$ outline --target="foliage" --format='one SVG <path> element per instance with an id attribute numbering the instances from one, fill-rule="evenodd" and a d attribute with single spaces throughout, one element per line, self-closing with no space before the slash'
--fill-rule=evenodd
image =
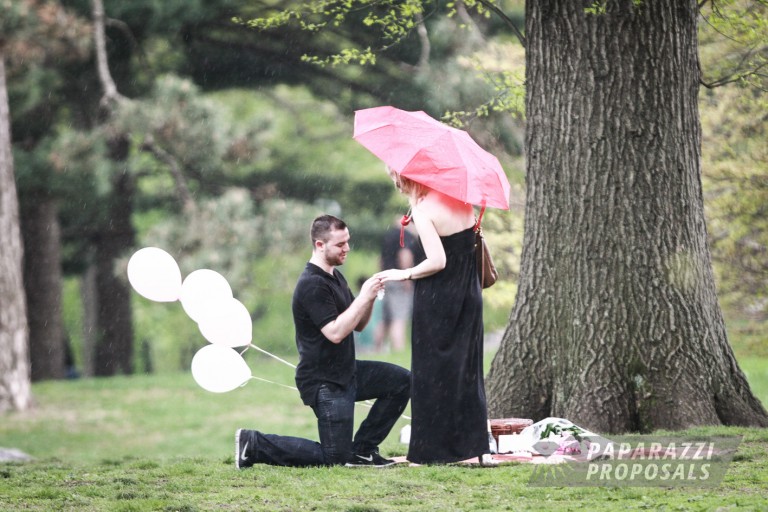
<path id="1" fill-rule="evenodd" d="M 172 216 L 155 223 L 141 238 L 141 245 L 161 247 L 170 252 L 178 261 L 184 277 L 196 269 L 207 268 L 217 271 L 225 277 L 232 287 L 234 296 L 246 306 L 254 322 L 254 343 L 262 348 L 284 353 L 293 346 L 292 324 L 290 306 L 293 284 L 308 258 L 307 229 L 317 212 L 308 205 L 293 201 L 273 200 L 266 202 L 257 215 L 247 192 L 242 189 L 230 189 L 221 196 L 203 202 L 197 211 L 179 216 Z M 136 298 L 134 304 L 138 338 L 150 340 L 156 372 L 187 368 L 195 351 L 207 343 L 199 332 L 195 323 L 189 319 L 178 304 L 163 305 Z M 118 268 L 125 268 L 127 258 Z"/>
<path id="2" fill-rule="evenodd" d="M 708 220 L 721 297 L 747 313 L 759 313 L 764 318 L 768 318 L 768 208 L 768 153 L 765 142 L 768 138 L 768 93 L 734 84 L 703 93 L 701 99 L 702 126 L 704 132 L 702 156 Z"/>
<path id="3" fill-rule="evenodd" d="M 4 45 L 10 68 L 12 73 L 19 68 L 24 68 L 43 62 L 51 62 L 58 59 L 66 60 L 83 58 L 89 51 L 90 27 L 68 10 L 64 8 L 57 2 L 46 0 L 0 0 L 0 44 Z"/>
<path id="4" fill-rule="evenodd" d="M 468 120 L 478 117 L 487 117 L 494 113 L 501 113 L 522 119 L 525 114 L 524 95 L 524 49 L 518 44 L 491 41 L 475 52 L 469 58 L 462 58 L 483 80 L 492 89 L 489 98 L 481 102 L 471 111 L 455 110 L 446 114 L 445 121 L 457 126 L 461 126 Z"/>
<path id="5" fill-rule="evenodd" d="M 196 269 L 209 268 L 222 274 L 232 286 L 234 296 L 246 306 L 253 319 L 253 343 L 266 350 L 282 354 L 293 354 L 295 350 L 291 309 L 291 299 L 295 282 L 309 258 L 308 230 L 313 218 L 325 210 L 342 216 L 343 212 L 293 200 L 271 199 L 263 201 L 257 210 L 246 190 L 234 187 L 218 197 L 203 201 L 195 211 L 160 218 L 149 213 L 138 225 L 147 225 L 140 238 L 140 245 L 162 247 L 175 257 L 185 276 Z M 154 371 L 163 372 L 188 368 L 192 356 L 205 342 L 193 321 L 189 319 L 178 304 L 165 305 L 150 302 L 137 296 L 133 299 L 137 338 L 148 342 Z M 344 216 L 352 230 L 354 247 L 346 265 L 341 269 L 354 291 L 358 276 L 369 276 L 377 270 L 377 254 L 358 249 L 356 232 L 361 220 L 361 215 L 353 210 Z M 118 273 L 124 276 L 128 256 L 116 265 Z M 137 367 L 144 367 L 141 360 Z"/>
<path id="6" fill-rule="evenodd" d="M 30 18 L 32 10 L 32 4 L 29 2 L 18 2 L 10 0 L 3 0 L 0 3 L 0 11 L 2 14 L 0 28 L 0 34 L 8 34 L 20 29 L 25 26 Z"/>
<path id="7" fill-rule="evenodd" d="M 768 90 L 768 46 L 766 42 L 768 31 L 768 4 L 763 0 L 715 0 L 702 3 L 701 13 L 703 21 L 699 26 L 700 54 L 703 75 L 702 82 L 710 88 L 730 83 L 742 81 L 764 91 Z"/>
<path id="8" fill-rule="evenodd" d="M 587 7 L 585 7 L 584 12 L 591 15 L 601 15 L 606 13 L 607 9 L 607 0 L 597 0 Z"/>
<path id="9" fill-rule="evenodd" d="M 205 178 L 212 182 L 211 174 L 215 177 L 225 153 L 232 142 L 226 117 L 221 115 L 217 103 L 202 95 L 198 87 L 188 80 L 172 75 L 164 75 L 156 79 L 150 95 L 144 99 L 123 102 L 108 128 L 118 133 L 129 134 L 133 140 L 134 151 L 148 151 L 155 159 L 155 168 L 167 168 L 168 162 L 162 160 L 154 150 L 160 149 L 159 155 L 164 155 L 177 162 L 185 174 L 198 179 Z M 141 168 L 133 170 L 140 174 Z"/>
<path id="10" fill-rule="evenodd" d="M 292 2 L 264 17 L 245 20 L 238 17 L 235 21 L 257 29 L 268 29 L 282 26 L 294 22 L 304 31 L 319 33 L 330 26 L 339 27 L 359 10 L 366 14 L 359 20 L 360 24 L 380 36 L 386 45 L 396 43 L 412 33 L 424 13 L 423 1 L 417 0 L 410 0 L 375 2 L 368 0 L 324 0 L 307 2 Z M 376 53 L 370 48 L 351 47 L 341 49 L 336 53 L 326 56 L 304 55 L 303 60 L 322 65 L 334 65 L 357 63 L 363 65 L 376 63 Z"/>
<path id="11" fill-rule="evenodd" d="M 106 130 L 74 131 L 64 127 L 41 166 L 27 168 L 31 180 L 48 163 L 52 172 L 69 178 L 65 183 L 81 188 L 62 201 L 66 231 L 73 234 L 66 253 L 69 261 L 82 261 L 88 240 L 80 235 L 97 219 L 105 219 L 112 176 L 120 170 L 107 156 L 108 137 L 115 133 L 130 133 L 131 148 L 126 168 L 136 177 L 138 193 L 135 220 L 140 246 L 161 246 L 176 256 L 185 275 L 198 268 L 212 268 L 227 277 L 240 300 L 250 309 L 254 320 L 255 341 L 265 349 L 286 352 L 293 347 L 290 300 L 294 282 L 307 260 L 306 232 L 313 217 L 327 210 L 343 216 L 355 229 L 357 247 L 374 247 L 396 207 L 394 190 L 379 161 L 351 139 L 350 120 L 342 120 L 333 105 L 318 102 L 301 89 L 279 88 L 267 92 L 231 91 L 203 95 L 191 82 L 172 76 L 160 77 L 151 97 L 125 101 Z M 136 297 L 134 303 L 138 344 L 148 345 L 152 370 L 162 372 L 186 367 L 203 339 L 180 308 L 165 308 Z M 128 253 L 115 267 L 118 274 L 124 276 Z M 145 355 L 137 354 L 137 368 L 146 367 Z M 72 332 L 72 340 L 81 344 L 79 333 Z M 377 268 L 370 264 L 363 272 L 372 273 Z M 68 300 L 80 300 L 76 295 L 68 294 Z M 184 189 L 190 196 L 183 202 Z"/>
<path id="12" fill-rule="evenodd" d="M 310 203 L 332 200 L 343 205 L 345 210 L 356 212 L 380 212 L 382 208 L 393 212 L 394 190 L 379 161 L 352 139 L 352 119 L 330 101 L 317 99 L 304 87 L 279 86 L 255 91 L 239 89 L 219 92 L 212 95 L 227 118 L 234 138 L 224 164 L 237 169 L 240 183 L 252 190 L 256 201 L 275 197 L 290 198 Z"/>
<path id="13" fill-rule="evenodd" d="M 7 62 L 9 102 L 11 106 L 12 133 L 15 141 L 23 141 L 26 151 L 33 147 L 39 138 L 43 138 L 57 118 L 62 115 L 63 99 L 63 82 L 61 66 L 75 65 L 87 59 L 91 51 L 91 30 L 90 25 L 57 2 L 33 0 L 13 0 L 0 3 L 0 42 L 4 47 L 4 56 Z M 19 182 L 20 193 L 23 193 L 24 181 Z"/>
<path id="14" fill-rule="evenodd" d="M 495 70 L 482 61 L 488 61 L 489 47 L 485 34 L 491 13 L 490 3 L 485 1 L 449 2 L 445 7 L 412 0 L 327 0 L 288 2 L 262 13 L 260 17 L 250 19 L 236 18 L 235 21 L 261 31 L 268 31 L 293 25 L 317 39 L 328 38 L 327 33 L 338 34 L 335 45 L 328 47 L 311 47 L 302 56 L 302 60 L 321 66 L 343 67 L 347 69 L 369 68 L 387 70 L 387 65 L 379 65 L 379 57 L 398 58 L 387 54 L 394 48 L 414 48 L 409 63 L 401 62 L 400 67 L 412 68 L 415 73 L 413 83 L 426 93 L 419 95 L 424 101 L 423 109 L 433 114 L 442 113 L 445 121 L 458 126 L 477 117 L 487 117 L 491 112 L 522 115 L 523 86 L 520 65 L 513 62 L 501 64 L 496 60 Z M 504 14 L 499 7 L 493 5 L 493 13 Z M 508 46 L 499 37 L 495 45 Z M 512 5 L 515 12 L 522 10 L 520 5 Z M 401 95 L 403 104 L 409 102 L 405 95 Z M 476 105 L 468 110 L 463 105 Z"/>
<path id="15" fill-rule="evenodd" d="M 765 263 L 768 252 L 768 225 L 765 220 L 768 201 L 768 155 L 765 144 L 768 133 L 768 75 L 765 71 L 768 64 L 768 53 L 765 39 L 768 32 L 768 5 L 763 1 L 739 0 L 705 2 L 702 11 L 703 22 L 700 26 L 700 56 L 704 73 L 702 80 L 707 86 L 699 97 L 703 136 L 702 147 L 702 167 L 708 225 L 720 296 L 725 306 L 764 320 L 768 317 L 768 268 Z"/>
<path id="16" fill-rule="evenodd" d="M 64 130 L 49 145 L 45 144 L 40 149 L 49 148 L 50 152 L 46 155 L 50 173 L 66 177 L 70 183 L 76 183 L 75 187 L 83 187 L 86 183 L 90 185 L 86 190 L 94 192 L 96 196 L 105 197 L 111 191 L 110 178 L 116 172 L 115 163 L 104 157 L 107 150 L 107 142 L 104 132 L 98 131 L 85 132 L 81 131 Z M 84 195 L 75 198 L 81 203 Z"/>
<path id="17" fill-rule="evenodd" d="M 71 363 L 70 370 L 75 374 L 79 374 L 79 369 L 83 368 L 85 355 L 83 339 L 84 329 L 84 307 L 82 303 L 81 286 L 81 281 L 77 278 L 64 278 L 62 285 L 62 318 L 66 335 L 66 341 L 69 346 L 71 358 L 69 362 Z"/>
<path id="18" fill-rule="evenodd" d="M 469 130 L 482 146 L 504 160 L 522 154 L 521 120 L 524 116 L 524 51 L 516 41 L 505 41 L 501 38 L 486 40 L 483 27 L 474 23 L 468 15 L 461 21 L 445 17 L 431 22 L 429 28 L 430 61 L 428 65 L 420 66 L 413 80 L 428 92 L 418 108 L 433 113 L 445 123 Z"/>

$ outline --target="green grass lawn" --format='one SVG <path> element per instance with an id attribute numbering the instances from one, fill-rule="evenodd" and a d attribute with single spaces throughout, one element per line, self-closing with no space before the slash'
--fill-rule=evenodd
<path id="1" fill-rule="evenodd" d="M 534 487 L 527 484 L 534 467 L 524 464 L 488 469 L 451 466 L 399 467 L 383 469 L 311 468 L 303 469 L 260 466 L 238 472 L 233 465 L 233 435 L 238 426 L 317 439 L 314 414 L 302 404 L 295 391 L 255 380 L 230 393 L 212 394 L 200 389 L 188 373 L 37 383 L 33 389 L 37 404 L 34 411 L 4 415 L 0 423 L 0 446 L 17 448 L 35 457 L 33 462 L 0 464 L 0 510 L 160 511 L 249 510 L 387 511 L 462 510 L 768 510 L 768 429 L 719 428 L 699 429 L 690 433 L 705 435 L 744 435 L 744 441 L 721 486 L 713 489 L 557 487 Z M 293 369 L 249 351 L 246 358 L 255 376 L 289 385 L 293 384 Z M 758 396 L 768 404 L 768 358 L 741 358 L 741 364 Z M 398 431 L 408 422 L 402 418 L 381 448 L 384 455 L 404 455 L 407 447 L 398 442 Z M 388 359 L 407 365 L 406 355 Z"/>

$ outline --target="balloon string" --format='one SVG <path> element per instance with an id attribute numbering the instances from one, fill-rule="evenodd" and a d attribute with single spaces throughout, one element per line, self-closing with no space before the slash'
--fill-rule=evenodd
<path id="1" fill-rule="evenodd" d="M 296 367 L 295 365 L 282 359 L 277 356 L 270 353 L 250 343 L 249 347 L 252 347 L 257 350 L 283 363 L 295 369 Z M 248 347 L 240 353 L 241 355 L 246 351 Z"/>
<path id="2" fill-rule="evenodd" d="M 295 387 L 275 382 L 269 380 L 254 376 L 249 377 L 258 380 L 264 382 L 272 384 L 275 384 L 279 386 L 298 391 L 299 390 Z"/>
<path id="3" fill-rule="evenodd" d="M 274 358 L 283 363 L 296 369 L 296 366 L 250 343 L 249 347 L 248 347 L 240 353 L 242 355 L 250 346 L 261 352 L 269 356 Z M 264 379 L 258 377 L 252 376 L 251 378 L 265 382 L 274 384 L 291 389 L 298 391 L 296 387 L 289 386 Z M 374 404 L 368 400 L 364 402 L 354 402 L 358 405 L 365 406 L 371 408 Z M 401 415 L 404 419 L 411 420 L 409 416 L 405 415 Z"/>

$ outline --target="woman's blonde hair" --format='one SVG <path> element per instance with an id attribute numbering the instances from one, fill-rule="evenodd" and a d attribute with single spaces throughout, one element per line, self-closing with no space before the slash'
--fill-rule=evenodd
<path id="1" fill-rule="evenodd" d="M 418 199 L 426 195 L 428 191 L 428 187 L 420 183 L 414 181 L 402 175 L 387 167 L 387 170 L 395 183 L 396 188 L 402 193 L 412 199 Z"/>

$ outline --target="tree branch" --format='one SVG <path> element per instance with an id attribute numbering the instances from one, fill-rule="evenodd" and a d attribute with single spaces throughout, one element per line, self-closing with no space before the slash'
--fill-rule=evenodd
<path id="1" fill-rule="evenodd" d="M 431 46 L 424 20 L 420 12 L 416 14 L 417 21 L 417 32 L 421 45 L 421 50 L 419 60 L 417 65 L 418 69 L 426 69 L 429 65 L 429 58 L 431 50 Z"/>
<path id="2" fill-rule="evenodd" d="M 324 68 L 301 61 L 301 54 L 292 53 L 296 49 L 303 50 L 297 47 L 292 47 L 287 50 L 274 48 L 268 45 L 270 34 L 265 32 L 265 37 L 257 41 L 249 41 L 241 39 L 236 41 L 221 40 L 206 34 L 193 34 L 190 42 L 204 43 L 226 49 L 259 55 L 270 63 L 276 65 L 289 65 L 293 70 L 305 73 L 310 76 L 317 76 L 324 79 L 335 81 L 355 92 L 376 96 L 379 94 L 375 87 L 352 79 L 334 74 Z M 260 44 L 266 40 L 268 44 Z M 309 85 L 313 85 L 310 80 Z M 193 56 L 195 51 L 193 47 Z"/>
<path id="3" fill-rule="evenodd" d="M 768 63 L 764 63 L 759 66 L 749 71 L 740 74 L 734 73 L 725 76 L 710 82 L 706 82 L 700 79 L 700 84 L 707 88 L 711 89 L 739 81 L 739 80 L 753 76 L 759 76 L 757 77 L 765 76 L 760 73 L 760 70 L 766 67 Z M 737 65 L 734 69 L 738 69 L 741 65 Z M 746 56 L 741 61 L 743 62 L 746 60 Z"/>
<path id="4" fill-rule="evenodd" d="M 168 166 L 175 183 L 178 196 L 181 201 L 184 212 L 193 212 L 196 208 L 196 206 L 190 192 L 184 175 L 177 160 L 169 153 L 156 144 L 152 135 L 146 135 L 140 149 L 149 152 Z"/>
<path id="5" fill-rule="evenodd" d="M 109 107 L 114 103 L 122 101 L 126 98 L 119 94 L 115 83 L 110 73 L 108 63 L 106 50 L 105 19 L 103 0 L 92 0 L 92 12 L 94 27 L 94 39 L 96 54 L 98 76 L 104 92 L 101 101 L 102 106 Z"/>
<path id="6" fill-rule="evenodd" d="M 478 2 L 493 12 L 503 20 L 513 31 L 523 47 L 524 49 L 526 46 L 526 38 L 515 25 L 509 17 L 498 7 L 488 0 L 478 0 Z"/>

